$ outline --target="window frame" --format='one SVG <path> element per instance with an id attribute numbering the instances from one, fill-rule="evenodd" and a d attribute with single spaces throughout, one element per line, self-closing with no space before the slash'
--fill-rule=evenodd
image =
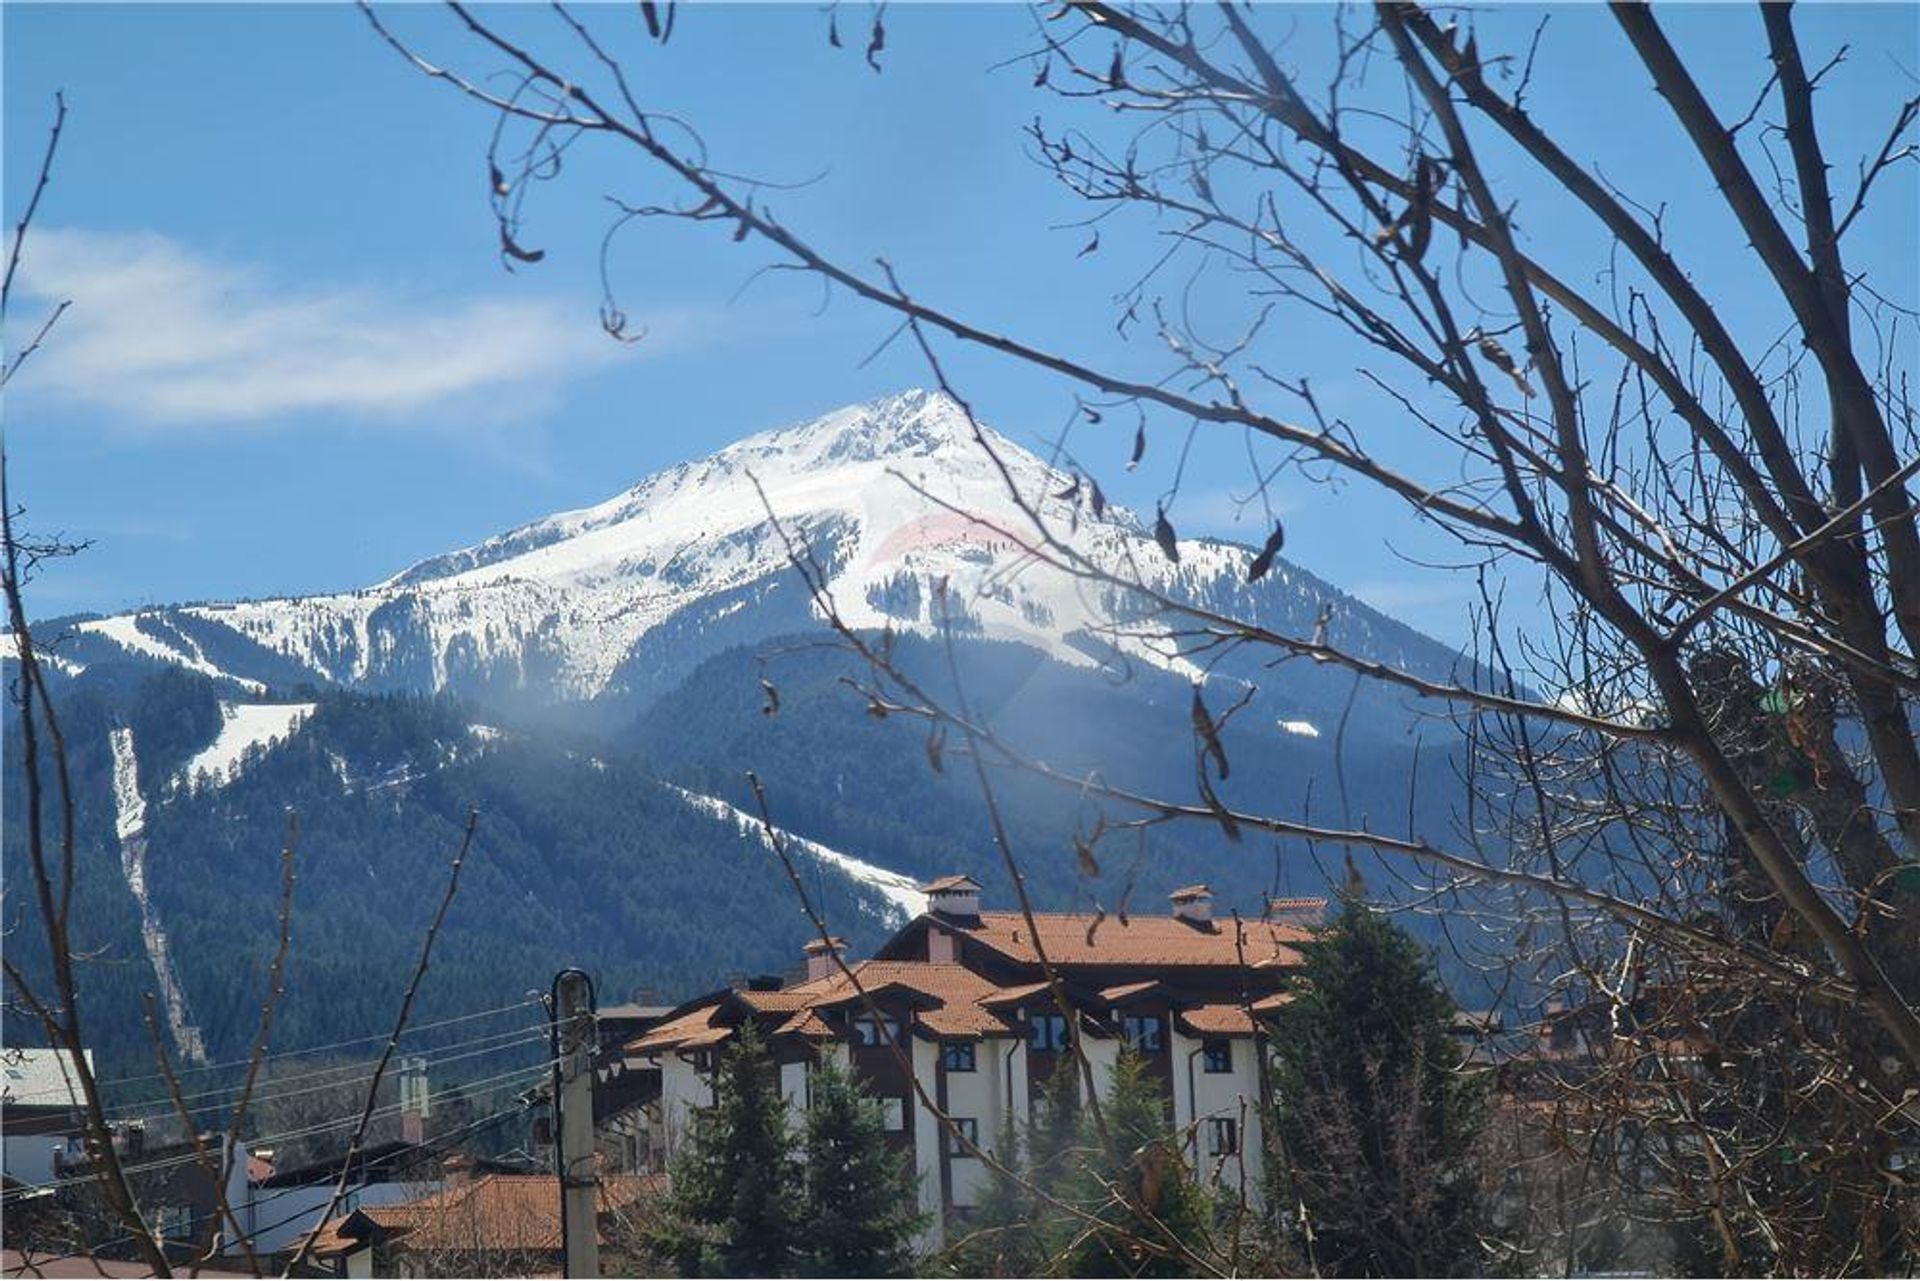
<path id="1" fill-rule="evenodd" d="M 1064 1052 L 1070 1047 L 1071 1038 L 1068 1032 L 1066 1016 L 1055 1012 L 1028 1015 L 1029 1034 L 1027 1040 L 1029 1050 L 1037 1052 Z"/>
<path id="2" fill-rule="evenodd" d="M 977 1148 L 979 1144 L 978 1119 L 971 1117 L 949 1116 L 950 1125 L 942 1125 L 947 1155 L 951 1158 L 973 1158 L 973 1153 L 959 1141 L 961 1134 Z"/>
<path id="3" fill-rule="evenodd" d="M 1208 1116 L 1208 1156 L 1213 1157 L 1235 1156 L 1239 1151 L 1238 1120 L 1232 1117 Z"/>
<path id="4" fill-rule="evenodd" d="M 898 1044 L 900 1022 L 894 1015 L 882 1014 L 877 1021 L 872 1014 L 862 1013 L 851 1017 L 849 1024 L 851 1038 L 856 1046 L 861 1048 L 890 1047 Z"/>
<path id="5" fill-rule="evenodd" d="M 1156 1054 L 1161 1052 L 1165 1044 L 1165 1018 L 1156 1014 L 1142 1015 L 1124 1015 L 1121 1020 L 1123 1044 L 1137 1053 Z"/>
<path id="6" fill-rule="evenodd" d="M 942 1045 L 942 1064 L 945 1071 L 952 1073 L 977 1073 L 977 1048 L 975 1043 L 970 1041 L 962 1042 L 947 1042 Z"/>
<path id="7" fill-rule="evenodd" d="M 1206 1038 L 1202 1044 L 1202 1055 L 1203 1071 L 1208 1074 L 1230 1074 L 1233 1070 L 1232 1040 L 1222 1037 Z"/>

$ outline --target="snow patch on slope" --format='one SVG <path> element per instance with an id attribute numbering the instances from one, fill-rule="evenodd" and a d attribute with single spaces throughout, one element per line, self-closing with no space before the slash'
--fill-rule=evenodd
<path id="1" fill-rule="evenodd" d="M 63 656 L 50 650 L 36 639 L 33 650 L 34 655 L 38 662 L 59 673 L 70 676 L 78 676 L 86 670 L 86 665 Z M 19 649 L 16 638 L 11 632 L 0 633 L 0 661 L 18 662 Z"/>
<path id="2" fill-rule="evenodd" d="M 139 628 L 136 615 L 123 615 L 78 623 L 76 630 L 98 635 L 133 653 L 176 665 L 219 680 L 233 681 L 254 693 L 264 693 L 266 687 L 260 682 L 231 675 L 207 660 L 197 645 L 190 640 L 185 640 L 186 649 L 167 644 Z"/>
<path id="3" fill-rule="evenodd" d="M 912 878 L 847 855 L 781 829 L 775 828 L 788 846 L 834 868 L 859 883 L 878 890 L 892 906 L 889 923 L 900 924 L 926 912 L 926 896 L 919 891 L 917 882 Z M 723 800 L 677 787 L 673 787 L 693 808 L 731 823 L 742 836 L 757 841 L 772 852 L 773 844 L 760 820 Z"/>
<path id="4" fill-rule="evenodd" d="M 220 704 L 222 726 L 215 740 L 183 765 L 169 784 L 173 788 L 197 789 L 204 774 L 212 787 L 218 787 L 234 778 L 245 752 L 257 746 L 269 746 L 290 736 L 315 708 L 315 703 L 258 704 L 224 702 Z"/>
<path id="5" fill-rule="evenodd" d="M 138 786 L 138 766 L 132 729 L 119 726 L 110 731 L 116 822 L 123 874 L 139 908 L 143 943 L 156 977 L 161 1003 L 177 1055 L 188 1062 L 204 1062 L 207 1057 L 202 1034 L 191 1019 L 183 989 L 169 951 L 167 936 L 152 901 L 148 879 L 148 842 L 145 829 L 147 808 Z"/>

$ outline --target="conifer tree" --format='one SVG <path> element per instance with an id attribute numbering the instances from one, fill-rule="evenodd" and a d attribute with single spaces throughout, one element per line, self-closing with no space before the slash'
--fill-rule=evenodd
<path id="1" fill-rule="evenodd" d="M 1009 1118 L 1000 1130 L 993 1147 L 1000 1168 L 990 1171 L 986 1188 L 961 1232 L 941 1261 L 947 1274 L 965 1277 L 1028 1277 L 1052 1273 L 1074 1230 L 1058 1210 L 1045 1204 L 1033 1191 L 1034 1187 L 1057 1188 L 1078 1157 L 1079 1117 L 1075 1099 L 1075 1065 L 1064 1058 L 1053 1080 L 1045 1085 L 1028 1125 L 1016 1127 Z"/>
<path id="2" fill-rule="evenodd" d="M 815 1070 L 811 1082 L 803 1145 L 805 1242 L 803 1266 L 809 1274 L 824 1277 L 883 1277 L 908 1275 L 914 1262 L 913 1241 L 926 1219 L 917 1209 L 918 1182 L 902 1155 L 887 1147 L 883 1105 L 862 1092 L 844 1069 L 830 1058 Z"/>
<path id="3" fill-rule="evenodd" d="M 1065 1183 L 1071 1200 L 1111 1227 L 1107 1230 L 1079 1230 L 1066 1263 L 1070 1275 L 1104 1277 L 1162 1277 L 1192 1274 L 1192 1256 L 1209 1252 L 1210 1198 L 1193 1177 L 1167 1113 L 1167 1103 L 1139 1057 L 1131 1052 L 1120 1055 L 1104 1105 L 1105 1122 L 1112 1140 L 1111 1156 L 1100 1142 L 1088 1118 L 1083 1118 L 1079 1158 Z"/>
<path id="4" fill-rule="evenodd" d="M 1272 1028 L 1275 1156 L 1270 1195 L 1305 1218 L 1301 1246 L 1322 1276 L 1459 1275 L 1483 1264 L 1478 1231 L 1482 1209 L 1475 1149 L 1486 1116 L 1482 1089 L 1459 1071 L 1462 1057 L 1449 1032 L 1455 1005 L 1437 980 L 1430 958 L 1404 929 L 1351 898 L 1305 952 L 1297 993 L 1277 1014 Z"/>
<path id="5" fill-rule="evenodd" d="M 750 1023 L 724 1055 L 714 1081 L 714 1104 L 693 1113 L 686 1146 L 673 1167 L 667 1219 L 671 1224 L 660 1244 L 687 1275 L 762 1276 L 789 1275 L 800 1259 L 802 1223 L 801 1172 L 785 1105 L 773 1070 Z"/>

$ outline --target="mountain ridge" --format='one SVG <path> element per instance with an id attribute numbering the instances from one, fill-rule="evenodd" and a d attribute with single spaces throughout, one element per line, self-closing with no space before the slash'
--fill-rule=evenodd
<path id="1" fill-rule="evenodd" d="M 306 682 L 372 692 L 410 690 L 533 703 L 588 703 L 613 697 L 641 707 L 694 661 L 736 644 L 817 624 L 820 612 L 793 575 L 783 532 L 821 560 L 840 616 L 853 626 L 937 632 L 935 586 L 943 587 L 958 630 L 1032 645 L 1065 664 L 1092 667 L 1141 663 L 1200 680 L 1197 665 L 1125 627 L 1149 611 L 1144 600 L 1033 562 L 1029 518 L 1005 487 L 1010 476 L 1025 500 L 1087 560 L 1171 596 L 1309 633 L 1323 608 L 1331 611 L 1332 633 L 1373 656 L 1430 676 L 1448 675 L 1460 656 L 1283 559 L 1255 586 L 1244 580 L 1254 549 L 1223 538 L 1183 538 L 1179 564 L 1169 563 L 1142 520 L 1116 504 L 1095 512 L 1076 479 L 983 425 L 998 462 L 977 446 L 974 424 L 950 397 L 913 389 L 764 432 L 649 477 L 598 503 L 536 519 L 470 546 L 418 560 L 382 582 L 355 591 L 151 608 L 73 623 L 59 658 L 71 667 L 116 658 L 172 662 L 254 692 Z"/>

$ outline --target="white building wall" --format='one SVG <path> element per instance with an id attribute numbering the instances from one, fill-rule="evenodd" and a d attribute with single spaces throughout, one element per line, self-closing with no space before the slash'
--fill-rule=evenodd
<path id="1" fill-rule="evenodd" d="M 998 1069 L 1003 1068 L 1004 1041 L 984 1040 L 975 1044 L 975 1072 L 945 1072 L 947 1114 L 955 1118 L 970 1118 L 975 1120 L 979 1146 L 992 1149 L 999 1140 L 1005 1108 L 1002 1102 L 1003 1088 Z M 974 1158 L 955 1156 L 950 1163 L 953 1203 L 961 1208 L 975 1205 L 988 1184 L 990 1176 L 984 1162 Z"/>
<path id="2" fill-rule="evenodd" d="M 688 1129 L 693 1109 L 711 1106 L 713 1101 L 711 1083 L 687 1060 L 674 1052 L 660 1054 L 654 1061 L 661 1069 L 662 1079 L 661 1113 L 666 1154 L 670 1157 L 679 1150 L 679 1146 Z"/>
<path id="3" fill-rule="evenodd" d="M 1176 1127 L 1183 1131 L 1192 1125 L 1193 1140 L 1188 1153 L 1199 1175 L 1213 1180 L 1232 1193 L 1244 1187 L 1250 1202 L 1257 1205 L 1260 1192 L 1259 1167 L 1262 1138 L 1259 1111 L 1257 1046 L 1247 1038 L 1227 1038 L 1232 1051 L 1232 1072 L 1207 1073 L 1200 1052 L 1203 1041 L 1175 1030 L 1171 1040 Z M 1222 1158 L 1210 1155 L 1207 1118 L 1222 1117 L 1233 1119 L 1239 1130 L 1239 1154 Z"/>
<path id="4" fill-rule="evenodd" d="M 1025 1039 L 1015 1040 L 1010 1062 L 1007 1058 L 1007 1046 L 996 1043 L 1002 1061 L 1001 1066 L 1002 1078 L 1000 1084 L 1003 1096 L 1012 1110 L 1016 1125 L 1023 1126 L 1031 1122 L 1029 1055 Z"/>
<path id="5" fill-rule="evenodd" d="M 1096 1037 L 1082 1033 L 1080 1044 L 1085 1052 L 1092 1074 L 1095 1093 L 1103 1100 L 1110 1094 L 1119 1056 L 1123 1047 L 1120 1039 L 1109 1037 Z"/>
<path id="6" fill-rule="evenodd" d="M 780 1065 L 779 1072 L 781 1093 L 789 1107 L 797 1111 L 804 1111 L 809 1105 L 810 1097 L 808 1083 L 809 1065 L 805 1062 L 792 1062 Z"/>
<path id="7" fill-rule="evenodd" d="M 923 1105 L 916 1091 L 909 1095 L 906 1104 L 911 1116 L 920 1209 L 928 1215 L 928 1222 L 916 1244 L 920 1249 L 928 1251 L 940 1248 L 945 1241 L 941 1210 L 940 1153 L 945 1133 L 937 1117 Z M 937 1044 L 915 1037 L 908 1039 L 915 1078 L 931 1093 L 940 1051 Z"/>

